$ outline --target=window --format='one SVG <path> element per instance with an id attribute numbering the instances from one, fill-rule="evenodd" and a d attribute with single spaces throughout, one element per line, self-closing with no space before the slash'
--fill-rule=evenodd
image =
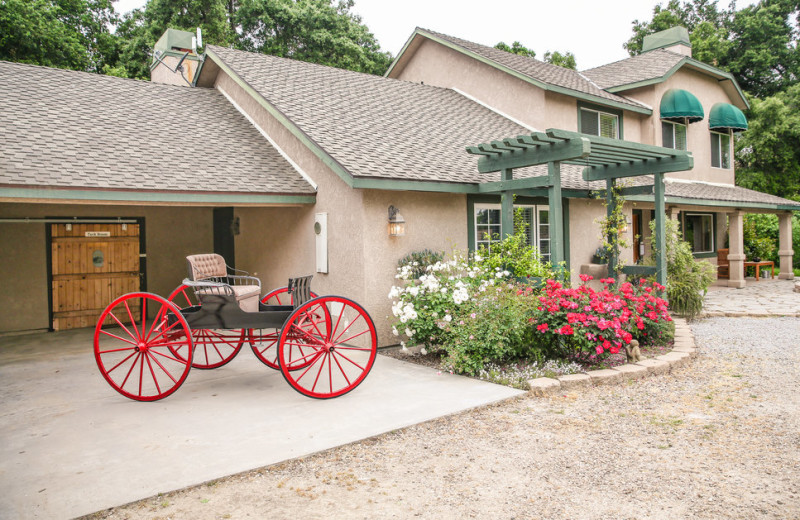
<path id="1" fill-rule="evenodd" d="M 684 216 L 684 238 L 691 246 L 694 253 L 706 253 L 714 251 L 714 226 L 712 214 L 696 213 L 686 213 Z"/>
<path id="2" fill-rule="evenodd" d="M 618 116 L 613 114 L 598 111 L 584 108 L 580 108 L 580 132 L 588 134 L 611 138 L 619 138 L 618 123 Z"/>
<path id="3" fill-rule="evenodd" d="M 711 132 L 711 167 L 729 169 L 730 167 L 730 134 L 723 134 L 715 132 Z"/>
<path id="4" fill-rule="evenodd" d="M 674 122 L 662 121 L 662 146 L 668 148 L 679 150 L 687 150 L 687 128 L 685 124 L 675 123 Z"/>
<path id="5" fill-rule="evenodd" d="M 544 261 L 550 261 L 549 206 L 540 206 L 526 205 L 514 207 L 522 210 L 524 220 L 527 225 L 526 232 L 529 244 L 537 247 Z M 501 210 L 500 204 L 476 204 L 474 217 L 476 249 L 483 246 L 491 250 L 491 244 L 498 242 L 502 239 Z"/>

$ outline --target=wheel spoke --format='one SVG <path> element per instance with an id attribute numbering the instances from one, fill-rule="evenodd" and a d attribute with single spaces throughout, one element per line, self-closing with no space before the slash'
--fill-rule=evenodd
<path id="1" fill-rule="evenodd" d="M 344 340 L 339 341 L 337 340 L 335 344 L 337 345 L 341 343 L 344 344 L 351 340 L 369 332 L 369 331 L 370 330 L 366 329 L 365 330 L 353 336 L 351 336 Z"/>
<path id="2" fill-rule="evenodd" d="M 171 361 L 177 362 L 183 364 L 185 364 L 189 361 L 184 359 L 173 357 L 161 352 L 153 350 L 149 351 L 154 355 L 158 355 L 162 357 Z"/>
<path id="3" fill-rule="evenodd" d="M 159 328 L 155 325 L 160 322 L 160 321 L 165 314 L 166 306 L 162 306 L 159 310 L 154 319 L 149 330 L 148 329 L 147 335 L 144 342 L 150 341 L 153 332 Z"/>
<path id="4" fill-rule="evenodd" d="M 109 312 L 108 315 L 112 317 L 117 324 L 128 333 L 130 337 L 134 339 L 138 339 L 137 336 L 130 332 L 130 331 L 116 316 L 113 312 Z"/>
<path id="5" fill-rule="evenodd" d="M 146 353 L 145 354 L 145 358 L 147 362 L 148 366 L 148 368 L 152 377 L 158 393 L 162 393 L 156 376 L 153 370 L 153 368 L 150 359 L 151 356 Z M 141 381 L 140 384 L 141 386 Z"/>
<path id="6" fill-rule="evenodd" d="M 141 352 L 136 352 L 137 356 L 133 363 L 132 364 L 125 378 L 120 386 L 124 387 L 127 381 L 135 367 L 141 356 Z"/>
<path id="7" fill-rule="evenodd" d="M 339 338 L 357 322 L 362 316 L 360 315 L 357 317 L 344 328 L 344 329 L 333 341 L 334 344 L 340 343 Z M 344 314 L 344 312 L 341 313 Z"/>
<path id="8" fill-rule="evenodd" d="M 109 336 L 124 342 L 135 346 L 136 344 L 137 343 L 123 338 L 101 329 L 101 333 Z"/>
<path id="9" fill-rule="evenodd" d="M 126 357 L 116 365 L 106 372 L 109 373 L 109 374 L 132 357 L 138 353 L 135 351 Z"/>
<path id="10" fill-rule="evenodd" d="M 345 360 L 349 362 L 357 367 L 363 371 L 365 368 L 355 362 L 346 356 L 340 353 L 338 354 Z"/>
<path id="11" fill-rule="evenodd" d="M 124 304 L 127 311 L 127 313 L 131 321 L 131 324 L 135 332 L 136 332 L 136 336 L 135 336 L 137 340 L 141 341 L 142 339 L 135 321 L 129 308 L 127 300 L 124 300 Z"/>
<path id="12" fill-rule="evenodd" d="M 337 365 L 342 375 L 345 379 L 347 383 L 348 386 L 352 385 L 344 370 L 336 357 L 338 353 L 334 351 L 331 357 L 333 358 Z"/>
<path id="13" fill-rule="evenodd" d="M 151 354 L 151 355 L 148 359 L 148 365 L 150 357 L 152 357 L 153 362 L 155 362 L 162 370 L 173 382 L 173 383 L 177 383 L 177 381 L 165 367 Z M 155 374 L 153 374 L 154 380 L 155 378 Z M 152 372 L 152 367 L 151 370 Z"/>

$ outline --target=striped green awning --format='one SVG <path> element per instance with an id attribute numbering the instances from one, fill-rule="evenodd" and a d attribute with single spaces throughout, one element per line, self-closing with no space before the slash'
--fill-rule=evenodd
<path id="1" fill-rule="evenodd" d="M 699 100 L 691 93 L 682 89 L 670 89 L 663 95 L 660 106 L 660 115 L 661 119 L 683 121 L 685 118 L 690 123 L 696 122 L 702 120 L 705 114 L 702 106 Z"/>
<path id="2" fill-rule="evenodd" d="M 746 118 L 742 111 L 733 105 L 726 103 L 716 103 L 711 109 L 709 119 L 709 129 L 715 129 L 748 130 L 748 123 Z"/>

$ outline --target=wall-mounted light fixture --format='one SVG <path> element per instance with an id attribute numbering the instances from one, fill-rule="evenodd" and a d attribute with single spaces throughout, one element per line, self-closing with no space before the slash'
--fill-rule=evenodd
<path id="1" fill-rule="evenodd" d="M 388 232 L 389 236 L 401 236 L 405 234 L 405 221 L 398 209 L 391 204 L 388 209 Z"/>

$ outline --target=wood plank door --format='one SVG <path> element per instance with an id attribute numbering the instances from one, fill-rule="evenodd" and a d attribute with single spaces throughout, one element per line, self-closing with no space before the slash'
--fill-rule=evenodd
<path id="1" fill-rule="evenodd" d="M 51 253 L 53 330 L 61 330 L 94 326 L 105 308 L 115 298 L 126 293 L 138 291 L 140 287 L 139 238 L 139 224 L 112 224 L 74 223 L 70 224 L 51 224 Z M 140 309 L 131 309 L 134 319 L 138 319 Z"/>

